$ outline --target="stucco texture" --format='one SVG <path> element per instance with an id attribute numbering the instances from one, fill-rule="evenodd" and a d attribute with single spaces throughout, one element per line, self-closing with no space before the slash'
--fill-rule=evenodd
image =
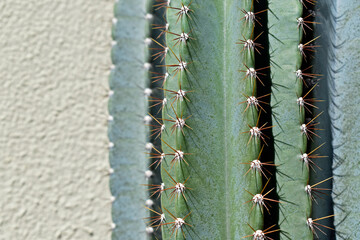
<path id="1" fill-rule="evenodd" d="M 110 37 L 113 0 L 0 0 L 0 193 L 0 240 L 33 240 L 74 239 L 78 240 L 97 239 L 105 240 L 110 239 L 111 207 L 108 180 L 104 170 L 109 169 L 107 142 L 107 89 L 110 61 Z"/>

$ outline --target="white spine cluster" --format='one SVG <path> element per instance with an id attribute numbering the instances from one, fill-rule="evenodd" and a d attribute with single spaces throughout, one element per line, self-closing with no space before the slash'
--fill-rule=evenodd
<path id="1" fill-rule="evenodd" d="M 178 229 L 182 227 L 185 223 L 185 221 L 181 218 L 177 218 L 176 217 L 175 222 L 174 224 L 176 229 Z"/>
<path id="2" fill-rule="evenodd" d="M 184 43 L 187 43 L 185 42 L 189 39 L 189 35 L 186 33 L 181 33 L 180 36 L 180 41 Z"/>
<path id="3" fill-rule="evenodd" d="M 257 77 L 257 73 L 254 68 L 249 68 L 246 72 L 246 76 L 250 76 L 251 79 L 253 79 Z"/>
<path id="4" fill-rule="evenodd" d="M 184 152 L 180 150 L 176 150 L 174 156 L 175 154 L 175 160 L 177 161 L 181 161 L 182 160 L 184 156 Z"/>
<path id="5" fill-rule="evenodd" d="M 261 194 L 257 194 L 255 195 L 254 195 L 252 199 L 253 203 L 261 205 L 265 204 L 264 203 L 263 195 Z"/>
<path id="6" fill-rule="evenodd" d="M 306 185 L 305 188 L 305 192 L 309 195 L 311 195 L 311 192 L 312 190 L 310 185 Z"/>
<path id="7" fill-rule="evenodd" d="M 253 240 L 265 240 L 265 235 L 263 231 L 262 230 L 258 230 L 254 232 L 253 236 Z"/>
<path id="8" fill-rule="evenodd" d="M 308 165 L 310 161 L 308 154 L 305 153 L 301 155 L 302 162 L 303 160 L 304 162 L 304 163 Z"/>
<path id="9" fill-rule="evenodd" d="M 301 97 L 300 96 L 297 100 L 297 104 L 302 107 L 304 106 L 305 102 L 303 98 Z"/>
<path id="10" fill-rule="evenodd" d="M 255 45 L 253 40 L 249 39 L 247 40 L 246 40 L 244 44 L 244 48 L 247 48 L 250 52 L 250 50 L 254 49 Z"/>
<path id="11" fill-rule="evenodd" d="M 301 70 L 297 70 L 296 72 L 295 70 L 296 77 L 299 79 L 303 79 L 302 71 Z"/>
<path id="12" fill-rule="evenodd" d="M 250 165 L 252 167 L 250 168 L 258 171 L 262 170 L 261 169 L 261 161 L 260 161 L 256 159 L 257 160 L 253 160 Z"/>
<path id="13" fill-rule="evenodd" d="M 252 136 L 256 138 L 260 137 L 261 135 L 261 131 L 258 127 L 254 127 L 250 129 L 250 133 L 251 135 Z"/>
<path id="14" fill-rule="evenodd" d="M 253 23 L 255 22 L 255 16 L 254 12 L 247 12 L 245 15 L 245 20 Z"/>
<path id="15" fill-rule="evenodd" d="M 180 14 L 183 15 L 187 14 L 188 13 L 190 9 L 186 6 L 182 6 L 180 10 Z"/>
<path id="16" fill-rule="evenodd" d="M 247 98 L 247 104 L 249 105 L 253 105 L 257 106 L 259 104 L 258 101 L 255 96 L 251 96 Z"/>
<path id="17" fill-rule="evenodd" d="M 303 26 L 304 22 L 304 19 L 301 17 L 297 19 L 298 27 Z"/>
<path id="18" fill-rule="evenodd" d="M 182 129 L 185 125 L 185 120 L 181 118 L 179 118 L 175 121 L 175 125 L 177 128 L 181 128 Z"/>
<path id="19" fill-rule="evenodd" d="M 183 101 L 184 98 L 186 93 L 185 91 L 180 89 L 180 91 L 179 89 L 176 96 L 176 100 L 177 99 L 181 101 Z"/>
<path id="20" fill-rule="evenodd" d="M 179 69 L 181 71 L 185 70 L 187 66 L 187 63 L 183 61 L 182 60 L 179 64 L 178 70 Z"/>
<path id="21" fill-rule="evenodd" d="M 185 190 L 185 185 L 181 183 L 177 183 L 175 186 L 175 190 L 177 194 L 180 194 L 184 192 Z"/>
<path id="22" fill-rule="evenodd" d="M 300 127 L 302 133 L 305 134 L 307 133 L 307 128 L 306 124 L 302 124 Z"/>

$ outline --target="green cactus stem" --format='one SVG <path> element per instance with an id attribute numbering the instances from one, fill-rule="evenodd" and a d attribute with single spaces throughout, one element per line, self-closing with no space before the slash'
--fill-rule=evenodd
<path id="1" fill-rule="evenodd" d="M 252 35 L 253 24 L 244 24 L 240 20 L 244 14 L 241 9 L 248 11 L 252 9 L 251 1 L 229 0 L 219 0 L 213 1 L 197 0 L 195 1 L 173 1 L 167 11 L 167 21 L 170 27 L 166 36 L 167 46 L 171 49 L 166 59 L 166 63 L 170 76 L 166 82 L 164 94 L 167 99 L 174 99 L 164 108 L 163 115 L 167 131 L 163 133 L 163 151 L 168 154 L 162 165 L 162 177 L 166 188 L 171 188 L 176 182 L 185 183 L 186 188 L 183 194 L 172 194 L 173 188 L 165 191 L 162 195 L 162 203 L 163 211 L 166 215 L 166 225 L 162 225 L 163 239 L 169 239 L 175 235 L 177 239 L 239 239 L 254 232 L 246 223 L 257 229 L 262 229 L 263 219 L 262 208 L 252 202 L 253 197 L 262 191 L 261 174 L 253 170 L 244 176 L 251 166 L 243 164 L 258 158 L 260 149 L 260 137 L 250 134 L 251 128 L 256 126 L 258 117 L 257 110 L 253 105 L 243 114 L 247 104 L 238 105 L 244 98 L 242 94 L 251 96 L 256 92 L 256 78 L 245 77 L 246 73 L 245 63 L 249 68 L 254 68 L 254 49 L 245 47 L 240 41 L 256 38 Z M 186 98 L 175 98 L 180 89 L 186 92 Z M 177 42 L 176 38 L 188 34 L 188 40 Z M 180 224 L 178 218 L 182 218 L 186 224 Z M 241 218 L 243 223 L 236 224 Z M 185 119 L 185 124 L 180 123 Z"/>
<path id="2" fill-rule="evenodd" d="M 146 96 L 150 80 L 148 71 L 151 64 L 147 63 L 148 55 L 148 49 L 146 41 L 148 34 L 150 15 L 146 15 L 147 5 L 146 0 L 121 1 L 116 2 L 114 9 L 114 16 L 112 35 L 114 44 L 112 50 L 112 59 L 113 65 L 109 82 L 111 92 L 108 105 L 109 113 L 112 118 L 108 126 L 108 134 L 110 142 L 109 160 L 112 171 L 110 175 L 110 189 L 113 196 L 112 216 L 113 222 L 112 239 L 147 239 L 145 219 L 149 214 L 148 210 L 144 207 L 147 197 L 146 187 L 142 186 L 146 181 L 145 173 L 148 166 L 148 157 L 145 152 L 145 147 L 150 130 L 144 124 L 152 119 L 147 115 L 148 107 Z"/>
<path id="3" fill-rule="evenodd" d="M 305 134 L 301 133 L 300 125 L 304 123 L 304 114 L 305 110 L 297 104 L 298 97 L 302 96 L 302 91 L 303 81 L 294 73 L 301 68 L 302 56 L 298 46 L 302 41 L 302 30 L 297 27 L 297 19 L 302 16 L 303 4 L 298 0 L 284 1 L 270 1 L 269 6 L 271 13 L 268 20 L 269 32 L 269 45 L 271 54 L 272 92 L 271 104 L 273 113 L 273 123 L 278 126 L 273 130 L 275 147 L 275 163 L 278 165 L 276 177 L 279 200 L 285 203 L 280 205 L 279 222 L 280 228 L 282 232 L 280 239 L 312 239 L 312 233 L 306 223 L 306 219 L 311 215 L 311 203 L 304 189 L 308 182 L 310 166 L 304 162 L 300 155 L 306 152 L 307 141 Z"/>

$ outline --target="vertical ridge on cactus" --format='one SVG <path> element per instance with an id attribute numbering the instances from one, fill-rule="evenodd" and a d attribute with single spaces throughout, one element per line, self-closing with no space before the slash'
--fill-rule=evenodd
<path id="1" fill-rule="evenodd" d="M 299 107 L 297 103 L 297 96 L 302 96 L 302 81 L 295 76 L 293 72 L 301 67 L 303 51 L 299 51 L 298 46 L 302 44 L 302 37 L 303 31 L 297 27 L 297 19 L 302 16 L 303 6 L 299 0 L 290 0 L 285 3 L 282 1 L 270 1 L 269 6 L 272 14 L 269 14 L 268 24 L 270 33 L 269 42 L 271 55 L 270 56 L 272 64 L 271 68 L 273 92 L 271 102 L 273 110 L 273 122 L 279 126 L 273 130 L 275 146 L 275 162 L 278 166 L 276 175 L 278 198 L 286 204 L 280 204 L 279 221 L 279 225 L 281 230 L 280 239 L 312 239 L 312 233 L 308 228 L 306 224 L 306 219 L 311 213 L 311 202 L 303 189 L 309 180 L 309 170 L 299 156 L 306 151 L 307 143 L 306 136 L 301 133 L 300 126 L 305 122 L 304 111 L 299 111 Z"/>
<path id="2" fill-rule="evenodd" d="M 244 189 L 256 193 L 262 190 L 261 173 L 253 172 L 246 174 L 248 170 L 247 166 L 240 164 L 257 159 L 260 149 L 260 140 L 256 136 L 248 143 L 250 135 L 240 133 L 248 130 L 248 125 L 257 125 L 257 110 L 255 106 L 251 106 L 246 113 L 242 113 L 246 106 L 238 105 L 243 94 L 253 95 L 256 83 L 254 79 L 244 79 L 245 73 L 239 71 L 245 64 L 250 67 L 254 67 L 254 47 L 244 51 L 236 44 L 243 36 L 247 39 L 255 39 L 252 35 L 253 23 L 244 25 L 239 21 L 242 13 L 238 6 L 248 11 L 252 10 L 252 1 L 229 0 L 213 1 L 195 0 L 197 1 L 172 1 L 167 11 L 167 21 L 169 25 L 167 36 L 167 45 L 171 51 L 165 60 L 168 67 L 187 62 L 186 66 L 173 71 L 167 68 L 170 75 L 164 86 L 166 98 L 171 98 L 171 92 L 178 92 L 180 88 L 191 92 L 187 97 L 189 101 L 174 100 L 173 106 L 167 105 L 163 111 L 163 119 L 174 119 L 178 116 L 190 117 L 186 121 L 190 128 L 166 132 L 162 135 L 164 152 L 172 152 L 175 148 L 189 154 L 186 158 L 187 164 L 171 164 L 172 159 L 167 158 L 162 165 L 162 175 L 165 185 L 171 185 L 171 177 L 180 182 L 187 180 L 186 184 L 193 190 L 185 193 L 186 198 L 171 199 L 170 192 L 162 194 L 162 206 L 167 218 L 185 216 L 191 211 L 188 221 L 191 226 L 183 226 L 184 235 L 177 233 L 177 239 L 238 239 L 251 232 L 247 225 L 233 223 L 241 218 L 257 229 L 262 228 L 263 222 L 261 207 L 257 206 L 251 211 L 252 206 L 242 204 L 249 200 L 249 196 Z M 177 42 L 173 35 L 184 33 L 191 32 L 191 37 L 186 42 Z M 163 239 L 169 239 L 173 233 L 164 225 L 162 229 Z M 171 129 L 171 124 L 166 120 L 166 129 Z M 182 8 L 188 11 L 182 15 Z"/>
<path id="3" fill-rule="evenodd" d="M 146 227 L 144 218 L 148 217 L 149 213 L 144 205 L 153 205 L 153 201 L 147 197 L 146 187 L 141 185 L 154 174 L 147 167 L 148 163 L 146 154 L 147 148 L 152 148 L 152 143 L 147 143 L 149 134 L 146 126 L 152 119 L 147 114 L 147 97 L 153 92 L 148 87 L 150 82 L 148 71 L 151 67 L 151 63 L 148 63 L 148 31 L 151 15 L 147 14 L 147 1 L 141 0 L 124 1 L 120 0 L 115 3 L 114 10 L 115 17 L 113 22 L 112 37 L 114 42 L 111 56 L 114 66 L 111 70 L 109 85 L 112 92 L 108 104 L 109 114 L 113 117 L 108 126 L 108 133 L 109 139 L 112 144 L 109 150 L 109 157 L 110 165 L 113 171 L 110 175 L 110 190 L 113 197 L 112 206 L 112 219 L 114 223 L 112 231 L 112 239 L 145 239 L 152 229 Z"/>

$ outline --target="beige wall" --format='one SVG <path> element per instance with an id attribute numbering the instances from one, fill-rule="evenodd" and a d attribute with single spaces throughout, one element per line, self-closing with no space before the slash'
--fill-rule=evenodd
<path id="1" fill-rule="evenodd" d="M 106 121 L 107 115 L 107 90 L 108 66 L 110 66 L 110 35 L 113 1 L 109 0 L 0 0 L 0 188 L 0 240 L 17 240 L 74 239 L 78 240 L 97 239 L 110 239 L 110 225 L 111 221 L 108 182 L 108 177 L 104 175 L 103 170 L 108 168 Z"/>

